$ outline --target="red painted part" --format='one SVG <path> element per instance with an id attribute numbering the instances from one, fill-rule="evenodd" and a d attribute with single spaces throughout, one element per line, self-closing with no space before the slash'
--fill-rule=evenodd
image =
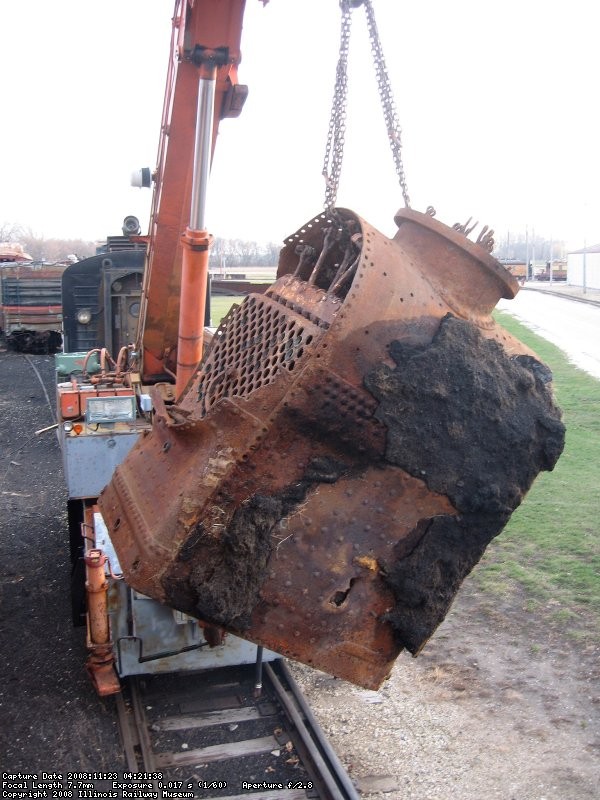
<path id="1" fill-rule="evenodd" d="M 27 330 L 39 331 L 61 331 L 62 323 L 62 306 L 0 306 L 0 329 L 7 337 L 14 332 Z"/>
<path id="2" fill-rule="evenodd" d="M 14 306 L 6 305 L 2 307 L 6 313 L 18 313 L 26 315 L 45 314 L 62 314 L 62 305 L 44 306 L 45 305 L 37 306 L 24 306 L 16 305 Z"/>
<path id="3" fill-rule="evenodd" d="M 204 314 L 206 299 L 210 239 L 206 231 L 194 231 L 187 229 L 183 239 L 182 293 L 180 310 L 177 361 L 176 395 L 179 397 L 195 373 L 202 358 L 203 346 Z"/>
<path id="4" fill-rule="evenodd" d="M 86 586 L 87 608 L 87 647 L 89 654 L 86 664 L 86 670 L 99 696 L 106 696 L 120 692 L 120 684 L 114 668 L 113 644 L 111 640 L 110 622 L 108 614 L 108 584 L 105 573 L 106 556 L 103 551 L 92 546 L 89 535 L 93 529 L 93 512 L 97 508 L 88 506 L 85 511 L 85 521 L 81 528 L 85 543 Z"/>

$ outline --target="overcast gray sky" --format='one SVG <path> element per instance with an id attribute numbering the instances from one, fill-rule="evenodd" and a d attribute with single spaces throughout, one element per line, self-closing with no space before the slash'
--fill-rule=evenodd
<path id="1" fill-rule="evenodd" d="M 428 1 L 373 0 L 403 133 L 405 167 L 413 208 L 434 205 L 442 222 L 464 221 L 471 215 L 499 231 L 532 229 L 548 237 L 566 238 L 573 247 L 600 240 L 600 116 L 597 111 L 598 61 L 598 6 L 595 0 Z M 151 193 L 129 187 L 130 172 L 141 165 L 154 167 L 169 47 L 172 0 L 32 0 L 17 2 L 0 2 L 1 59 L 0 222 L 18 222 L 47 237 L 98 239 L 119 231 L 123 216 L 134 213 L 147 225 Z M 279 241 L 322 209 L 324 188 L 321 173 L 339 39 L 338 0 L 273 0 L 264 8 L 259 0 L 247 0 L 240 77 L 251 93 L 241 118 L 222 122 L 212 175 L 208 223 L 213 235 L 264 241 Z M 394 233 L 393 214 L 402 205 L 372 72 L 363 9 L 354 12 L 347 146 L 338 204 L 350 207 L 388 235 Z"/>

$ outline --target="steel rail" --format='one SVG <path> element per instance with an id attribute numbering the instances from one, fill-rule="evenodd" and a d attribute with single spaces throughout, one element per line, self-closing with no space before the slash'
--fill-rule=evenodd
<path id="1" fill-rule="evenodd" d="M 359 796 L 343 767 L 327 741 L 321 728 L 310 710 L 300 689 L 282 659 L 275 662 L 276 668 L 269 663 L 265 664 L 264 669 L 274 690 L 278 700 L 302 741 L 307 757 L 306 768 L 312 763 L 316 768 L 315 780 L 323 781 L 326 791 L 328 800 L 359 800 Z M 289 694 L 287 693 L 275 670 L 280 670 L 290 690 Z"/>
<path id="2" fill-rule="evenodd" d="M 144 771 L 153 772 L 156 770 L 156 763 L 148 731 L 148 727 L 144 709 L 140 694 L 139 681 L 136 677 L 132 677 L 129 682 L 130 686 L 132 706 L 138 734 L 141 753 L 144 766 Z"/>
<path id="3" fill-rule="evenodd" d="M 358 800 L 359 796 L 354 785 L 335 751 L 326 737 L 308 704 L 305 696 L 290 672 L 285 660 L 281 659 L 277 662 L 278 666 L 290 688 L 296 701 L 315 736 L 315 740 L 330 766 L 331 770 L 346 793 L 344 796 L 350 800 L 354 798 Z"/>
<path id="4" fill-rule="evenodd" d="M 139 747 L 139 740 L 136 726 L 130 723 L 130 716 L 122 693 L 114 695 L 117 713 L 119 730 L 124 751 L 127 769 L 134 772 L 138 772 L 139 764 L 136 754 L 136 747 Z"/>

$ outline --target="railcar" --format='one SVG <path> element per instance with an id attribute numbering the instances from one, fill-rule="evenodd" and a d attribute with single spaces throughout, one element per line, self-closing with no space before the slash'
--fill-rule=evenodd
<path id="1" fill-rule="evenodd" d="M 62 264 L 46 265 L 27 262 L 15 262 L 0 266 L 0 330 L 10 347 L 21 352 L 52 353 L 60 348 L 62 340 L 62 321 L 61 282 L 66 266 Z"/>

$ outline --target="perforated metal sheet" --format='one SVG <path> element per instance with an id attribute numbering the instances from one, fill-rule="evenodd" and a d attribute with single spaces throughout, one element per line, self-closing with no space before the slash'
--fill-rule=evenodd
<path id="1" fill-rule="evenodd" d="M 206 416 L 217 402 L 225 398 L 242 398 L 263 387 L 273 383 L 281 369 L 290 373 L 300 366 L 315 339 L 315 325 L 300 318 L 269 298 L 258 295 L 249 295 L 241 305 L 233 308 L 220 326 L 213 340 L 210 353 L 204 365 L 197 390 L 201 417 Z"/>

